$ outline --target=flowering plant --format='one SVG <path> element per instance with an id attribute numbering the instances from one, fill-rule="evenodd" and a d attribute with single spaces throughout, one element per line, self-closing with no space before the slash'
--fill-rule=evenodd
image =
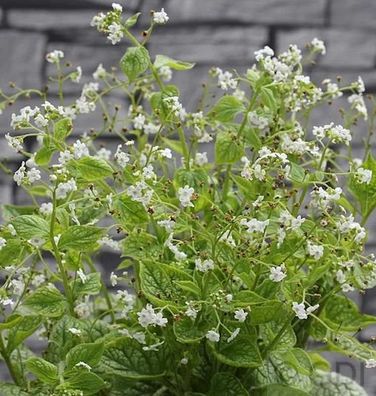
<path id="1" fill-rule="evenodd" d="M 131 44 L 120 61 L 121 77 L 115 68 L 108 72 L 100 64 L 93 75 L 94 81 L 85 83 L 80 98 L 69 104 L 64 96 L 65 82 L 80 82 L 82 70 L 63 63 L 64 54 L 58 50 L 47 54 L 47 61 L 56 66 L 56 73 L 49 82 L 57 85 L 59 101 L 47 101 L 47 91 L 17 89 L 15 95 L 2 94 L 1 109 L 23 96 L 40 95 L 41 107 L 25 107 L 12 116 L 11 126 L 18 133 L 5 135 L 10 146 L 26 158 L 12 178 L 30 196 L 31 206 L 3 205 L 4 222 L 0 230 L 0 265 L 4 281 L 1 290 L 0 353 L 14 383 L 0 383 L 1 395 L 355 395 L 367 394 L 352 380 L 330 372 L 330 365 L 319 352 L 336 351 L 365 363 L 368 368 L 376 366 L 376 350 L 355 338 L 354 333 L 376 321 L 375 317 L 361 313 L 346 293 L 371 288 L 376 284 L 376 264 L 374 256 L 363 253 L 367 235 L 364 224 L 376 206 L 376 163 L 371 153 L 368 137 L 363 161 L 351 158 L 351 127 L 367 117 L 362 79 L 344 88 L 328 80 L 320 89 L 303 74 L 302 62 L 325 52 L 325 45 L 316 38 L 307 47 L 305 58 L 295 45 L 276 57 L 269 46 L 255 53 L 256 64 L 243 75 L 213 68 L 195 112 L 187 112 L 180 100 L 178 87 L 168 83 L 173 72 L 191 69 L 194 64 L 159 55 L 151 58 L 146 45 L 155 26 L 169 21 L 165 10 L 151 13 L 151 23 L 140 42 L 131 32 L 140 14 L 125 19 L 120 5 L 114 3 L 111 11 L 93 18 L 92 24 L 114 44 L 126 38 Z M 332 101 L 348 93 L 349 108 L 344 114 L 344 126 L 331 124 L 309 128 L 309 117 L 314 108 Z M 119 252 L 123 259 L 110 275 L 96 270 L 96 255 L 104 248 Z M 97 110 L 103 114 L 103 124 L 77 138 L 76 122 Z M 97 143 L 110 132 L 122 142 L 113 151 Z M 43 354 L 34 352 L 27 341 L 34 337 L 42 339 Z M 127 113 L 112 101 L 115 92 L 128 100 Z M 39 145 L 36 153 L 26 150 L 35 139 Z M 212 91 L 224 93 L 211 105 Z"/>

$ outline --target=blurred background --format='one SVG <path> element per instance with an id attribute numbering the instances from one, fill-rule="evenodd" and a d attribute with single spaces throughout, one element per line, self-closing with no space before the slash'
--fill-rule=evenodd
<path id="1" fill-rule="evenodd" d="M 297 44 L 302 47 L 316 37 L 325 41 L 327 48 L 327 56 L 318 58 L 315 65 L 308 65 L 308 71 L 315 83 L 330 77 L 334 82 L 340 75 L 343 83 L 355 81 L 360 74 L 366 83 L 367 93 L 376 92 L 376 0 L 125 0 L 118 0 L 127 15 L 140 11 L 144 13 L 136 29 L 141 33 L 149 18 L 148 14 L 151 9 L 158 10 L 163 6 L 171 19 L 167 25 L 156 29 L 149 46 L 152 54 L 162 53 L 178 59 L 198 62 L 193 70 L 176 76 L 174 80 L 180 87 L 184 104 L 189 110 L 201 94 L 200 83 L 206 80 L 208 69 L 214 65 L 226 69 L 237 68 L 243 71 L 253 63 L 253 52 L 267 44 L 277 51 L 285 50 L 289 44 Z M 47 74 L 55 72 L 45 60 L 45 53 L 58 48 L 65 52 L 65 59 L 71 61 L 74 66 L 81 65 L 83 70 L 83 81 L 88 81 L 100 61 L 106 68 L 117 64 L 126 47 L 122 45 L 113 46 L 89 25 L 92 16 L 101 9 L 110 9 L 112 0 L 0 0 L 0 88 L 6 92 L 14 92 L 8 85 L 8 81 L 14 81 L 22 88 L 41 88 L 47 82 Z M 22 158 L 9 149 L 3 136 L 9 131 L 10 115 L 20 107 L 38 105 L 38 100 L 23 100 L 0 115 L 0 159 L 13 169 L 18 169 Z M 341 356 L 333 359 L 333 368 L 365 385 L 370 395 L 376 395 L 376 382 L 375 369 L 365 370 L 361 365 L 351 364 Z M 0 203 L 26 203 L 26 196 L 16 188 L 10 177 L 0 172 Z M 344 96 L 333 106 L 317 110 L 313 115 L 313 124 L 320 125 L 332 121 L 339 122 L 339 108 L 348 106 Z M 362 296 L 354 296 L 365 312 L 376 314 L 376 291 Z M 101 113 L 89 119 L 79 118 L 74 132 L 79 135 L 101 122 Z M 366 133 L 366 125 L 360 125 L 355 128 L 353 147 L 355 155 L 361 157 L 361 142 Z M 106 252 L 98 259 L 105 270 L 110 272 L 118 262 L 118 256 Z M 368 249 L 376 252 L 376 221 L 371 219 Z M 80 93 L 81 85 L 71 84 L 66 92 L 72 99 Z M 359 335 L 364 340 L 369 340 L 376 332 L 371 329 Z M 108 146 L 116 144 L 112 136 L 108 136 Z M 122 105 L 122 98 L 118 97 L 113 99 Z"/>

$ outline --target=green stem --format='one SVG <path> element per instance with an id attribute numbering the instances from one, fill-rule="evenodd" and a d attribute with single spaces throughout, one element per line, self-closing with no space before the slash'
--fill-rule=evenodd
<path id="1" fill-rule="evenodd" d="M 22 382 L 18 377 L 15 369 L 8 353 L 5 346 L 2 335 L 0 333 L 0 353 L 2 356 L 10 374 L 12 378 L 16 385 L 22 385 Z"/>
<path id="2" fill-rule="evenodd" d="M 69 283 L 68 277 L 61 259 L 60 253 L 56 244 L 54 237 L 54 229 L 56 218 L 56 191 L 54 188 L 53 195 L 53 210 L 51 215 L 50 232 L 50 242 L 52 246 L 53 251 L 59 270 L 62 280 L 65 292 L 69 306 L 70 313 L 74 316 L 74 300 L 72 292 L 70 288 Z"/>

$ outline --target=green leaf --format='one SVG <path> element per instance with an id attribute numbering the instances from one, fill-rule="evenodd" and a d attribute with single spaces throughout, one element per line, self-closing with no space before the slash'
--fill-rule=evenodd
<path id="1" fill-rule="evenodd" d="M 182 144 L 179 140 L 175 140 L 164 137 L 161 137 L 162 141 L 164 142 L 167 147 L 178 153 L 182 155 L 184 154 L 184 152 Z"/>
<path id="2" fill-rule="evenodd" d="M 272 391 L 272 385 L 274 385 L 278 388 L 281 383 L 292 388 L 291 393 L 280 393 L 282 395 L 301 395 L 300 391 L 307 392 L 307 395 L 314 395 L 310 391 L 312 386 L 311 381 L 309 376 L 299 373 L 289 364 L 284 361 L 284 351 L 274 351 L 269 354 L 269 357 L 263 363 L 263 365 L 255 370 L 253 379 L 255 384 L 259 386 L 267 386 L 264 390 Z M 269 395 L 269 393 L 257 393 L 255 394 Z M 279 393 L 271 393 L 273 395 L 279 395 Z M 297 393 L 292 393 L 296 390 Z"/>
<path id="3" fill-rule="evenodd" d="M 125 21 L 124 26 L 128 29 L 134 26 L 137 22 L 141 13 L 139 12 L 130 17 Z"/>
<path id="4" fill-rule="evenodd" d="M 45 286 L 37 289 L 31 295 L 27 296 L 23 303 L 24 306 L 28 308 L 36 314 L 48 317 L 59 317 L 65 312 L 67 307 L 65 297 L 53 286 Z"/>
<path id="5" fill-rule="evenodd" d="M 34 160 L 36 164 L 41 166 L 46 165 L 49 163 L 53 154 L 56 149 L 55 147 L 51 146 L 43 146 L 42 148 L 38 150 L 34 158 Z"/>
<path id="6" fill-rule="evenodd" d="M 92 372 L 82 371 L 75 374 L 71 377 L 67 379 L 68 380 L 61 385 L 56 389 L 74 389 L 81 390 L 84 395 L 90 395 L 97 394 L 101 389 L 105 387 L 105 383 L 102 378 Z"/>
<path id="7" fill-rule="evenodd" d="M 358 200 L 361 208 L 361 212 L 363 217 L 369 216 L 370 213 L 375 209 L 376 205 L 376 161 L 370 152 L 366 160 L 361 167 L 372 171 L 372 176 L 371 180 L 369 184 L 363 183 L 359 183 L 356 178 L 352 176 L 349 181 L 349 188 L 354 197 Z"/>
<path id="8" fill-rule="evenodd" d="M 9 221 L 13 219 L 11 218 L 17 217 L 23 215 L 30 215 L 34 213 L 35 211 L 35 207 L 33 206 L 21 206 L 9 204 L 2 206 L 2 216 L 5 221 Z"/>
<path id="9" fill-rule="evenodd" d="M 303 184 L 308 181 L 308 177 L 306 176 L 305 169 L 301 166 L 294 162 L 290 161 L 291 170 L 290 171 L 289 177 L 291 181 L 299 185 L 299 184 Z"/>
<path id="10" fill-rule="evenodd" d="M 199 343 L 201 339 L 205 337 L 206 333 L 215 326 L 216 322 L 214 317 L 207 315 L 201 316 L 200 319 L 193 320 L 186 316 L 183 317 L 178 320 L 174 321 L 173 326 L 174 333 L 176 338 L 179 342 L 188 344 L 195 343 Z"/>
<path id="11" fill-rule="evenodd" d="M 71 282 L 71 288 L 75 296 L 86 295 L 95 295 L 99 293 L 101 289 L 102 285 L 101 281 L 101 277 L 100 273 L 91 273 L 87 275 L 86 274 L 86 279 L 84 283 L 79 279 L 75 279 L 75 280 Z"/>
<path id="12" fill-rule="evenodd" d="M 259 132 L 260 131 L 255 128 L 247 128 L 249 127 L 245 128 L 243 132 L 245 140 L 250 146 L 253 150 L 257 150 L 261 148 L 262 144 L 261 140 L 259 136 Z"/>
<path id="13" fill-rule="evenodd" d="M 353 380 L 349 378 L 334 372 L 328 372 L 317 370 L 315 374 L 312 378 L 313 382 L 313 387 L 312 394 L 316 396 L 368 396 L 367 392 L 358 384 Z"/>
<path id="14" fill-rule="evenodd" d="M 186 62 L 178 60 L 176 60 L 164 55 L 156 55 L 156 60 L 155 58 L 154 66 L 158 69 L 164 66 L 168 66 L 172 69 L 181 71 L 186 70 L 192 69 L 195 65 L 195 63 Z"/>
<path id="15" fill-rule="evenodd" d="M 256 325 L 269 322 L 273 320 L 277 320 L 283 313 L 283 305 L 280 301 L 276 300 L 270 300 L 263 303 L 253 306 L 250 315 L 250 320 L 252 325 Z"/>
<path id="16" fill-rule="evenodd" d="M 49 384 L 53 384 L 57 382 L 58 378 L 58 371 L 56 366 L 49 362 L 41 358 L 33 357 L 35 358 L 29 358 L 26 362 L 26 366 L 27 370 L 36 376 L 41 381 Z"/>
<path id="17" fill-rule="evenodd" d="M 102 356 L 104 349 L 104 343 L 83 343 L 85 344 L 80 344 L 76 346 L 71 350 L 69 352 L 66 358 L 66 365 L 67 369 L 73 369 L 78 363 L 83 362 L 87 364 L 92 367 L 96 366 L 99 362 Z"/>
<path id="18" fill-rule="evenodd" d="M 25 256 L 27 252 L 27 248 L 21 245 L 20 240 L 15 240 L 11 239 L 7 240 L 7 244 L 0 251 L 0 266 L 8 266 L 14 264 L 19 264 Z"/>
<path id="19" fill-rule="evenodd" d="M 140 232 L 136 232 L 132 233 L 125 238 L 123 244 L 123 255 L 127 257 L 131 257 L 136 260 L 140 259 L 144 259 L 145 257 L 149 257 L 153 256 L 159 252 L 158 242 L 156 237 L 144 231 Z"/>
<path id="20" fill-rule="evenodd" d="M 235 97 L 230 95 L 222 97 L 214 106 L 208 115 L 220 122 L 229 122 L 233 121 L 234 117 L 245 110 L 243 103 Z"/>
<path id="21" fill-rule="evenodd" d="M 21 321 L 23 317 L 17 314 L 10 315 L 12 316 L 7 317 L 5 322 L 1 322 L 0 325 L 0 331 L 3 330 L 12 328 L 16 325 Z"/>
<path id="22" fill-rule="evenodd" d="M 139 224 L 147 222 L 149 218 L 147 213 L 142 203 L 132 200 L 128 195 L 121 195 L 114 203 L 114 207 L 119 211 L 120 217 L 120 221 L 126 223 Z"/>
<path id="23" fill-rule="evenodd" d="M 72 120 L 69 118 L 65 118 L 56 122 L 54 126 L 54 138 L 58 141 L 64 141 L 67 136 L 72 132 L 73 127 Z"/>
<path id="24" fill-rule="evenodd" d="M 252 394 L 252 395 L 257 396 L 309 396 L 314 394 L 309 394 L 299 389 L 285 385 L 276 384 L 272 384 L 255 390 Z"/>
<path id="25" fill-rule="evenodd" d="M 349 335 L 342 334 L 338 334 L 334 333 L 329 334 L 329 339 L 328 343 L 330 350 L 334 351 L 359 360 L 364 361 L 372 359 L 376 359 L 376 350 L 364 343 L 362 343 L 353 337 Z"/>
<path id="26" fill-rule="evenodd" d="M 260 326 L 260 334 L 262 337 L 265 344 L 268 345 L 273 341 L 281 329 L 284 327 L 285 323 L 282 321 L 271 321 Z M 285 329 L 277 344 L 275 345 L 274 349 L 290 350 L 293 348 L 297 341 L 295 333 L 291 325 L 288 325 Z"/>
<path id="27" fill-rule="evenodd" d="M 237 377 L 229 373 L 225 372 L 219 372 L 214 375 L 211 380 L 211 384 L 210 389 L 209 396 L 249 396 L 249 394 Z"/>
<path id="28" fill-rule="evenodd" d="M 105 160 L 87 156 L 77 160 L 71 160 L 68 167 L 72 170 L 72 172 L 77 174 L 78 177 L 80 177 L 86 181 L 94 181 L 103 179 L 112 175 L 113 174 L 113 170 L 109 164 Z"/>
<path id="29" fill-rule="evenodd" d="M 22 215 L 17 217 L 12 221 L 12 225 L 13 225 L 18 235 L 26 239 L 29 239 L 38 237 L 46 239 L 49 235 L 49 225 L 47 221 L 41 217 L 36 215 Z"/>
<path id="30" fill-rule="evenodd" d="M 134 340 L 129 338 L 123 337 L 119 339 L 108 343 L 105 347 L 101 362 L 101 368 L 105 370 L 108 375 L 116 375 L 122 377 L 138 380 L 156 379 L 164 376 L 164 365 L 160 352 L 152 351 L 144 351 L 141 344 Z"/>
<path id="31" fill-rule="evenodd" d="M 305 375 L 310 376 L 313 371 L 313 366 L 308 354 L 303 350 L 299 348 L 294 348 L 280 353 L 286 364 L 288 364 L 298 372 Z"/>
<path id="32" fill-rule="evenodd" d="M 233 163 L 239 161 L 244 154 L 244 149 L 242 145 L 241 145 L 237 136 L 229 132 L 221 132 L 216 136 L 215 149 L 215 157 L 216 163 L 220 164 Z"/>
<path id="33" fill-rule="evenodd" d="M 83 225 L 75 225 L 68 228 L 61 236 L 59 240 L 58 247 L 61 250 L 73 249 L 75 250 L 84 251 L 91 250 L 97 243 L 99 239 L 103 236 L 104 230 L 100 228 L 92 226 Z"/>
<path id="34" fill-rule="evenodd" d="M 13 384 L 8 383 L 0 382 L 0 395 L 3 396 L 28 396 L 30 395 L 26 392 L 25 392 L 19 387 Z"/>
<path id="35" fill-rule="evenodd" d="M 331 322 L 330 327 L 334 330 L 340 329 L 342 331 L 357 331 L 360 329 L 376 323 L 376 317 L 360 313 L 356 304 L 352 301 L 344 296 L 334 295 L 326 303 L 323 313 L 326 323 Z"/>
<path id="36" fill-rule="evenodd" d="M 8 337 L 7 350 L 9 354 L 20 344 L 28 337 L 35 332 L 40 325 L 41 321 L 42 321 L 40 316 L 32 316 L 26 315 L 28 316 L 23 316 L 21 320 L 14 326 L 9 330 Z"/>
<path id="37" fill-rule="evenodd" d="M 309 355 L 314 368 L 316 370 L 330 371 L 331 367 L 331 366 L 330 362 L 323 357 L 318 353 L 314 352 L 309 352 Z"/>
<path id="38" fill-rule="evenodd" d="M 187 185 L 194 188 L 195 191 L 201 191 L 208 186 L 208 177 L 207 173 L 204 169 L 200 168 L 187 170 L 188 169 L 181 168 L 176 171 L 174 179 L 174 185 L 176 189 L 183 187 Z"/>
<path id="39" fill-rule="evenodd" d="M 195 282 L 191 281 L 177 281 L 176 284 L 177 286 L 186 292 L 190 293 L 196 297 L 200 297 L 201 295 L 201 290 L 199 286 Z"/>
<path id="40" fill-rule="evenodd" d="M 120 67 L 123 72 L 128 78 L 131 83 L 134 80 L 141 74 L 145 72 L 148 68 L 150 60 L 149 54 L 146 48 L 140 46 L 138 47 L 129 47 L 126 52 L 121 59 L 120 63 Z"/>
<path id="41" fill-rule="evenodd" d="M 278 108 L 276 100 L 275 95 L 272 89 L 268 88 L 264 86 L 264 87 L 261 88 L 260 92 L 263 103 L 273 112 L 276 112 Z"/>
<path id="42" fill-rule="evenodd" d="M 141 284 L 141 289 L 143 292 L 152 303 L 162 306 L 167 304 L 172 305 L 180 304 L 185 306 L 186 294 L 184 290 L 177 290 L 176 285 L 176 281 L 190 281 L 191 277 L 185 272 L 176 268 L 171 264 L 162 264 L 157 262 L 143 261 L 140 265 L 140 273 L 139 273 Z"/>
<path id="43" fill-rule="evenodd" d="M 228 343 L 224 341 L 215 344 L 210 342 L 209 344 L 214 355 L 218 360 L 220 362 L 233 367 L 237 367 L 254 368 L 260 366 L 262 363 L 262 359 L 257 344 L 256 339 L 247 335 L 239 335 L 232 342 Z"/>

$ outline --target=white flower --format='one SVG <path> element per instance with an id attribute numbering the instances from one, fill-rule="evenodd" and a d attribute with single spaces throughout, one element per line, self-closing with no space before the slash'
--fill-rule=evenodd
<path id="1" fill-rule="evenodd" d="M 158 71 L 160 76 L 163 80 L 165 82 L 169 82 L 172 78 L 172 69 L 168 66 L 161 66 Z"/>
<path id="2" fill-rule="evenodd" d="M 64 52 L 60 50 L 55 50 L 46 54 L 46 58 L 47 62 L 51 63 L 55 63 L 60 62 L 58 61 L 64 57 Z"/>
<path id="3" fill-rule="evenodd" d="M 82 284 L 85 284 L 87 280 L 87 276 L 85 274 L 82 269 L 80 269 L 77 271 L 77 275 L 78 275 L 80 279 Z"/>
<path id="4" fill-rule="evenodd" d="M 268 219 L 264 221 L 260 221 L 254 218 L 253 218 L 249 220 L 243 219 L 240 220 L 240 225 L 247 227 L 247 232 L 250 233 L 255 233 L 257 232 L 262 233 L 266 230 L 265 229 L 269 224 L 269 219 Z"/>
<path id="5" fill-rule="evenodd" d="M 187 302 L 187 308 L 185 312 L 186 316 L 187 316 L 193 320 L 196 319 L 197 315 L 199 311 L 192 306 L 191 303 Z"/>
<path id="6" fill-rule="evenodd" d="M 215 330 L 210 330 L 206 333 L 206 337 L 209 341 L 214 342 L 219 342 L 220 338 L 220 334 Z"/>
<path id="7" fill-rule="evenodd" d="M 214 264 L 213 260 L 209 259 L 207 259 L 203 261 L 199 258 L 195 260 L 195 269 L 201 272 L 206 272 L 214 269 Z"/>
<path id="8" fill-rule="evenodd" d="M 47 126 L 48 124 L 48 119 L 46 119 L 43 115 L 39 113 L 35 118 L 34 121 L 37 127 L 42 128 Z"/>
<path id="9" fill-rule="evenodd" d="M 0 237 L 0 250 L 6 246 L 7 244 L 6 238 L 5 240 L 3 237 Z"/>
<path id="10" fill-rule="evenodd" d="M 107 38 L 110 40 L 113 45 L 118 44 L 116 43 L 120 42 L 123 37 L 124 34 L 121 25 L 115 22 L 112 23 L 112 24 L 108 26 L 108 29 L 109 33 Z"/>
<path id="11" fill-rule="evenodd" d="M 366 360 L 365 364 L 365 368 L 376 368 L 376 359 L 370 359 Z"/>
<path id="12" fill-rule="evenodd" d="M 151 304 L 147 304 L 145 308 L 144 308 L 139 312 L 137 313 L 138 319 L 139 324 L 143 327 L 148 327 L 149 325 L 154 326 L 158 326 L 163 327 L 167 324 L 168 320 L 162 316 L 162 313 L 155 313 L 155 312 Z"/>
<path id="13" fill-rule="evenodd" d="M 66 198 L 69 193 L 77 190 L 77 186 L 75 181 L 72 177 L 71 179 L 66 182 L 65 182 L 58 184 L 57 188 L 56 189 L 56 198 L 58 199 L 62 199 Z"/>
<path id="14" fill-rule="evenodd" d="M 356 177 L 359 183 L 363 183 L 368 184 L 371 182 L 372 178 L 372 170 L 361 168 L 363 167 L 361 167 L 357 169 L 356 173 Z"/>
<path id="15" fill-rule="evenodd" d="M 145 124 L 146 117 L 143 114 L 139 114 L 134 118 L 133 122 L 135 129 L 142 130 Z"/>
<path id="16" fill-rule="evenodd" d="M 338 283 L 342 284 L 346 282 L 346 277 L 343 271 L 342 270 L 338 270 L 336 273 L 336 278 L 337 282 L 340 282 Z"/>
<path id="17" fill-rule="evenodd" d="M 241 323 L 245 321 L 248 315 L 248 312 L 247 312 L 242 309 L 239 309 L 235 311 L 234 318 L 240 322 L 242 322 Z"/>
<path id="18" fill-rule="evenodd" d="M 240 328 L 236 328 L 231 334 L 227 340 L 227 343 L 229 343 L 233 341 L 238 335 L 240 331 Z"/>
<path id="19" fill-rule="evenodd" d="M 187 255 L 183 252 L 179 250 L 177 246 L 172 243 L 173 234 L 170 234 L 165 243 L 165 245 L 174 253 L 176 261 L 183 261 L 187 259 Z"/>
<path id="20" fill-rule="evenodd" d="M 310 314 L 319 308 L 319 305 L 317 304 L 306 309 L 303 301 L 302 303 L 293 302 L 292 305 L 292 307 L 296 315 L 299 319 L 303 320 L 307 319 Z"/>
<path id="21" fill-rule="evenodd" d="M 149 124 L 145 124 L 143 128 L 144 128 L 144 133 L 147 135 L 152 135 L 156 134 L 159 130 L 160 129 L 160 125 L 156 125 L 151 123 L 147 123 Z"/>
<path id="22" fill-rule="evenodd" d="M 180 364 L 185 365 L 187 365 L 189 361 L 188 358 L 185 357 L 180 360 Z"/>
<path id="23" fill-rule="evenodd" d="M 0 304 L 4 307 L 8 306 L 12 306 L 14 305 L 14 301 L 12 299 L 8 298 L 0 298 Z"/>
<path id="24" fill-rule="evenodd" d="M 153 17 L 153 19 L 154 23 L 159 24 L 165 24 L 168 22 L 169 18 L 167 14 L 164 9 L 163 7 L 159 12 L 154 12 Z"/>
<path id="25" fill-rule="evenodd" d="M 129 155 L 121 150 L 122 146 L 123 145 L 118 145 L 117 149 L 115 153 L 114 158 L 121 168 L 125 168 L 130 160 L 130 159 Z"/>
<path id="26" fill-rule="evenodd" d="M 166 231 L 170 233 L 172 232 L 175 226 L 175 221 L 171 220 L 161 220 L 157 222 L 158 225 L 164 228 L 165 228 Z"/>
<path id="27" fill-rule="evenodd" d="M 38 169 L 34 168 L 33 168 L 28 171 L 27 172 L 26 176 L 29 182 L 32 183 L 33 183 L 41 179 L 41 173 Z"/>
<path id="28" fill-rule="evenodd" d="M 258 62 L 266 58 L 267 57 L 273 57 L 274 55 L 274 51 L 268 46 L 263 47 L 265 48 L 255 51 L 254 53 L 256 61 Z"/>
<path id="29" fill-rule="evenodd" d="M 123 9 L 121 5 L 117 3 L 112 3 L 112 7 L 114 11 L 122 12 Z"/>
<path id="30" fill-rule="evenodd" d="M 208 163 L 207 152 L 199 153 L 198 151 L 195 156 L 195 160 L 196 165 L 201 166 L 202 166 Z"/>
<path id="31" fill-rule="evenodd" d="M 79 329 L 72 327 L 73 328 L 69 328 L 68 330 L 71 334 L 79 336 L 82 334 L 82 331 Z"/>
<path id="32" fill-rule="evenodd" d="M 82 361 L 78 362 L 77 365 L 76 363 L 74 367 L 75 367 L 82 368 L 80 367 L 87 369 L 89 371 L 91 371 L 92 367 L 91 369 L 91 366 L 86 363 Z"/>
<path id="33" fill-rule="evenodd" d="M 93 74 L 93 78 L 96 80 L 99 80 L 105 78 L 106 74 L 106 71 L 102 64 L 99 64 L 97 68 Z"/>
<path id="34" fill-rule="evenodd" d="M 16 151 L 19 152 L 23 150 L 23 147 L 21 143 L 19 138 L 15 138 L 9 135 L 11 134 L 7 133 L 5 136 L 5 140 L 6 139 L 9 146 Z"/>
<path id="35" fill-rule="evenodd" d="M 233 74 L 227 71 L 224 72 L 224 71 L 217 67 L 215 71 L 218 78 L 218 84 L 221 89 L 226 91 L 230 89 L 236 89 L 238 84 L 236 80 L 233 78 Z"/>
<path id="36" fill-rule="evenodd" d="M 307 243 L 307 248 L 308 254 L 314 258 L 315 260 L 319 260 L 323 255 L 324 251 L 324 247 L 320 245 L 316 245 L 309 241 Z"/>
<path id="37" fill-rule="evenodd" d="M 79 83 L 81 79 L 82 75 L 82 67 L 80 66 L 79 65 L 76 69 L 76 71 L 71 73 L 71 80 L 76 83 Z"/>
<path id="38" fill-rule="evenodd" d="M 178 190 L 178 198 L 180 202 L 183 207 L 192 207 L 194 206 L 191 201 L 194 195 L 194 188 L 190 187 L 187 185 L 184 186 L 186 187 L 180 187 Z"/>
<path id="39" fill-rule="evenodd" d="M 313 50 L 324 55 L 326 54 L 326 49 L 325 45 L 323 41 L 315 37 L 311 42 L 311 47 L 312 45 Z"/>
<path id="40" fill-rule="evenodd" d="M 23 160 L 20 167 L 14 174 L 13 179 L 17 184 L 19 186 L 22 184 L 23 180 L 24 179 L 26 175 L 26 170 L 25 163 Z"/>
<path id="41" fill-rule="evenodd" d="M 110 276 L 110 280 L 112 287 L 116 286 L 118 282 L 118 276 L 113 272 L 111 272 Z"/>
<path id="42" fill-rule="evenodd" d="M 96 156 L 97 158 L 109 161 L 111 157 L 112 152 L 104 147 L 101 147 L 97 152 Z"/>
<path id="43" fill-rule="evenodd" d="M 285 272 L 285 268 L 284 265 L 280 265 L 282 266 L 271 267 L 270 272 L 269 279 L 273 281 L 274 282 L 280 282 L 287 276 Z"/>
<path id="44" fill-rule="evenodd" d="M 46 278 L 45 277 L 43 274 L 37 274 L 33 279 L 31 283 L 32 283 L 33 286 L 38 287 L 45 282 Z"/>
<path id="45" fill-rule="evenodd" d="M 164 158 L 171 159 L 172 157 L 172 151 L 168 148 L 166 148 L 159 151 L 160 155 Z"/>
<path id="46" fill-rule="evenodd" d="M 79 159 L 86 156 L 89 156 L 89 150 L 85 143 L 84 143 L 79 140 L 77 140 L 73 145 L 73 154 L 75 159 Z"/>

